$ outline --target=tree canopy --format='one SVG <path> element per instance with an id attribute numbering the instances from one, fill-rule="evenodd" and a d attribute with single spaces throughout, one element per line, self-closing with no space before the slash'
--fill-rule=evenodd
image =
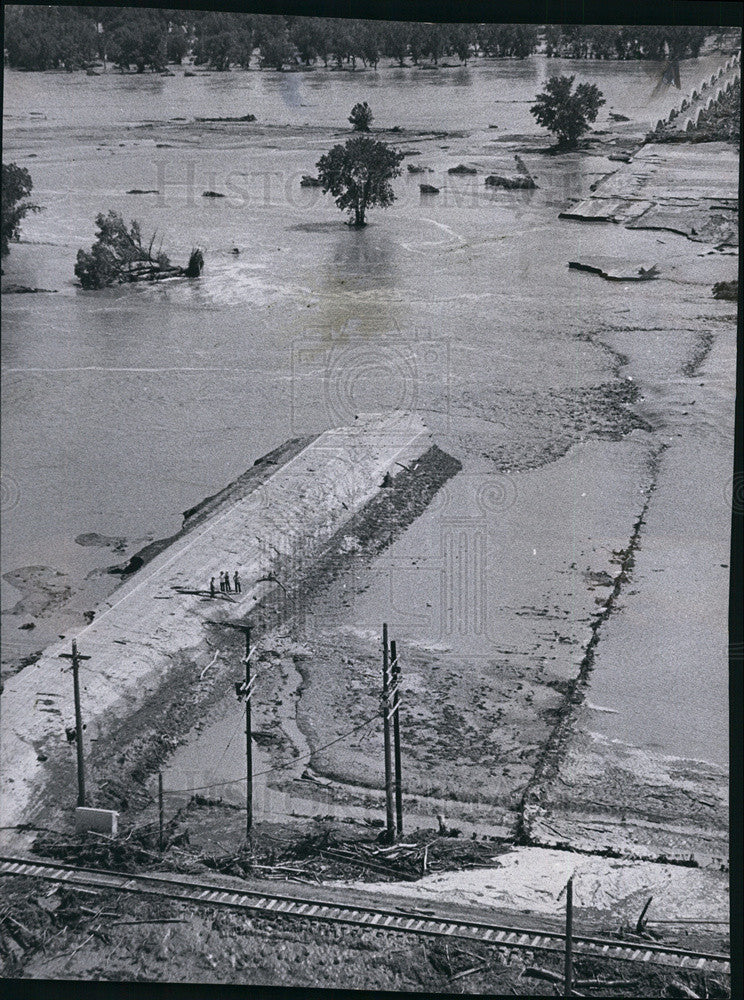
<path id="1" fill-rule="evenodd" d="M 31 211 L 39 211 L 40 207 L 25 200 L 32 191 L 33 185 L 31 177 L 28 170 L 13 163 L 7 164 L 2 163 L 2 218 L 0 244 L 0 254 L 3 258 L 8 254 L 10 241 L 19 239 L 20 223 L 27 213 Z"/>
<path id="2" fill-rule="evenodd" d="M 34 5 L 23 6 L 6 6 L 5 11 L 5 45 L 10 66 L 33 70 L 43 70 L 57 68 L 71 70 L 86 66 L 96 55 L 97 35 L 95 23 L 85 14 L 84 9 Z"/>
<path id="3" fill-rule="evenodd" d="M 81 249 L 78 252 L 74 273 L 85 289 L 98 289 L 108 286 L 121 279 L 122 272 L 139 262 L 152 262 L 164 268 L 168 267 L 170 262 L 166 255 L 160 253 L 155 257 L 151 256 L 152 242 L 149 249 L 143 248 L 139 223 L 133 220 L 128 230 L 121 216 L 113 210 L 106 215 L 100 213 L 95 219 L 97 227 L 96 240 L 89 253 Z"/>
<path id="4" fill-rule="evenodd" d="M 96 240 L 89 253 L 79 249 L 74 272 L 85 289 L 93 290 L 124 282 L 150 282 L 173 278 L 199 278 L 204 264 L 203 252 L 198 247 L 193 249 L 187 267 L 173 266 L 167 256 L 159 250 L 153 255 L 154 234 L 147 249 L 142 243 L 140 225 L 134 220 L 128 229 L 120 214 L 111 210 L 107 215 L 100 214 L 95 218 L 98 229 Z"/>
<path id="5" fill-rule="evenodd" d="M 658 60 L 668 58 L 698 57 L 707 34 L 713 33 L 715 29 L 698 26 L 631 25 L 548 25 L 545 30 L 546 52 L 548 57 L 592 59 L 645 59 Z"/>
<path id="6" fill-rule="evenodd" d="M 530 111 L 538 122 L 556 135 L 559 148 L 575 148 L 579 139 L 589 128 L 589 123 L 595 122 L 600 107 L 606 103 L 598 87 L 594 84 L 580 83 L 572 93 L 572 88 L 575 76 L 554 76 L 549 79 L 543 92 L 538 95 Z"/>
<path id="7" fill-rule="evenodd" d="M 11 4 L 5 8 L 5 43 L 10 67 L 32 70 L 84 67 L 107 54 L 121 67 L 160 69 L 166 60 L 178 63 L 190 51 L 196 63 L 214 70 L 229 70 L 232 64 L 248 68 L 255 48 L 261 50 L 260 66 L 270 69 L 332 61 L 339 68 L 355 68 L 358 61 L 375 68 L 383 56 L 402 67 L 408 58 L 415 66 L 425 59 L 437 64 L 443 56 L 456 57 L 465 64 L 471 57 L 524 58 L 534 53 L 543 34 L 548 57 L 595 59 L 653 59 L 697 57 L 707 35 L 722 31 L 699 26 L 621 25 L 551 25 L 439 23 L 389 21 L 137 7 Z"/>
<path id="8" fill-rule="evenodd" d="M 368 103 L 366 101 L 355 104 L 348 119 L 355 131 L 369 132 L 371 123 L 374 117 Z"/>
<path id="9" fill-rule="evenodd" d="M 350 138 L 344 145 L 337 144 L 317 162 L 318 176 L 324 193 L 331 192 L 340 210 L 349 212 L 355 226 L 365 226 L 367 209 L 375 206 L 386 207 L 392 204 L 395 197 L 390 181 L 401 173 L 400 164 L 404 157 L 402 152 L 366 136 Z"/>
<path id="10" fill-rule="evenodd" d="M 11 67 L 35 70 L 84 67 L 105 54 L 123 69 L 134 67 L 138 72 L 162 69 L 166 61 L 179 63 L 190 50 L 196 63 L 217 70 L 228 70 L 233 64 L 248 67 L 254 50 L 259 49 L 261 67 L 278 70 L 288 65 L 310 65 L 320 60 L 326 67 L 331 60 L 339 68 L 355 68 L 358 61 L 375 68 L 384 56 L 403 66 L 408 57 L 416 64 L 427 58 L 436 63 L 444 56 L 456 56 L 465 63 L 473 54 L 529 56 L 537 47 L 538 33 L 536 27 L 452 24 L 276 15 L 178 9 L 98 6 L 9 5 L 6 12 L 5 42 Z"/>
<path id="11" fill-rule="evenodd" d="M 139 74 L 148 69 L 161 72 L 167 64 L 167 28 L 156 11 L 142 10 L 128 11 L 128 16 L 120 19 L 107 36 L 108 55 L 123 71 L 134 66 Z"/>

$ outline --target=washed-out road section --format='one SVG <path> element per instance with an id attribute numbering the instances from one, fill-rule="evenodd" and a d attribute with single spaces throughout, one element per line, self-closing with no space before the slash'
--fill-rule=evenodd
<path id="1" fill-rule="evenodd" d="M 246 496 L 216 510 L 208 521 L 185 535 L 137 572 L 114 593 L 94 621 L 76 635 L 80 653 L 91 658 L 80 665 L 86 740 L 102 737 L 154 693 L 165 680 L 178 654 L 188 651 L 197 678 L 213 656 L 205 641 L 207 619 L 242 620 L 268 589 L 278 584 L 266 580 L 278 558 L 290 556 L 299 545 L 308 556 L 376 495 L 387 473 L 393 478 L 403 464 L 411 464 L 431 447 L 430 435 L 419 418 L 398 411 L 385 415 L 359 415 L 352 425 L 321 434 Z M 44 790 L 53 763 L 67 748 L 64 729 L 75 724 L 69 661 L 58 658 L 70 650 L 72 635 L 47 649 L 39 660 L 8 680 L 2 695 L 2 825 L 7 840 L 12 826 L 33 821 L 49 792 Z M 242 582 L 242 593 L 210 598 L 209 579 L 238 569 Z M 75 790 L 58 788 L 56 794 L 71 800 Z"/>

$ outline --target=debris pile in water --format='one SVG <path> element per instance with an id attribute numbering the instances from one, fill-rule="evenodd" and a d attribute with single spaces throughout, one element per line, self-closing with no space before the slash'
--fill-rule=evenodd
<path id="1" fill-rule="evenodd" d="M 89 252 L 79 249 L 74 271 L 84 289 L 98 289 L 119 283 L 163 280 L 169 278 L 181 277 L 194 278 L 200 276 L 204 263 L 203 254 L 199 248 L 192 250 L 188 264 L 185 268 L 171 265 L 169 258 L 160 250 L 153 256 L 154 234 L 147 249 L 143 246 L 139 224 L 134 220 L 128 230 L 120 214 L 110 210 L 107 216 L 100 212 L 96 219 L 98 230 L 95 242 Z"/>

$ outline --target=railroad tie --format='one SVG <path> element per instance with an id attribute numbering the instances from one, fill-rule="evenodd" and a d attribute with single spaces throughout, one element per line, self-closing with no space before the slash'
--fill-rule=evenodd
<path id="1" fill-rule="evenodd" d="M 423 918 L 371 906 L 354 907 L 325 900 L 300 899 L 285 895 L 270 895 L 247 890 L 234 892 L 224 887 L 187 880 L 178 880 L 155 875 L 130 875 L 112 871 L 77 868 L 73 865 L 40 861 L 15 857 L 0 857 L 0 874 L 36 877 L 49 881 L 70 883 L 85 892 L 84 885 L 96 889 L 106 888 L 159 896 L 210 905 L 235 907 L 255 912 L 278 913 L 441 937 L 456 937 L 525 950 L 539 948 L 558 952 L 564 948 L 564 936 L 561 932 L 494 925 L 485 922 L 439 917 Z M 574 953 L 610 957 L 625 961 L 651 963 L 730 974 L 730 957 L 726 955 L 691 952 L 658 944 L 645 947 L 613 940 L 575 936 Z"/>

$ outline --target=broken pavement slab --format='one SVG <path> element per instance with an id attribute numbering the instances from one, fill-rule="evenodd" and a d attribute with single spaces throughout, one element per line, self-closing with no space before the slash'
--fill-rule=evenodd
<path id="1" fill-rule="evenodd" d="M 738 199 L 738 150 L 734 144 L 719 142 L 694 145 L 668 145 L 646 144 L 636 152 L 632 162 L 611 173 L 597 183 L 594 196 L 602 198 L 642 199 L 657 202 L 685 199 L 696 201 L 703 199 Z"/>
<path id="2" fill-rule="evenodd" d="M 626 223 L 626 227 L 631 230 L 659 230 L 668 231 L 682 235 L 693 241 L 707 243 L 718 246 L 738 246 L 739 241 L 738 228 L 738 214 L 716 206 L 708 200 L 702 200 L 698 205 L 681 205 L 675 204 L 655 205 L 641 215 Z"/>
<path id="3" fill-rule="evenodd" d="M 654 264 L 647 266 L 637 266 L 630 262 L 619 259 L 596 257 L 591 264 L 571 260 L 568 264 L 569 269 L 584 271 L 598 275 L 609 281 L 647 281 L 656 279 L 659 275 L 659 268 Z"/>
<path id="4" fill-rule="evenodd" d="M 625 222 L 639 217 L 653 206 L 653 202 L 642 200 L 630 200 L 614 198 L 605 198 L 595 197 L 583 201 L 572 207 L 560 212 L 558 217 L 562 219 L 572 219 L 580 221 L 615 222 Z"/>
<path id="5" fill-rule="evenodd" d="M 696 145 L 669 145 L 647 144 L 636 152 L 631 162 L 606 175 L 596 183 L 592 197 L 563 209 L 558 218 L 580 221 L 623 223 L 630 230 L 654 229 L 672 231 L 695 241 L 713 244 L 738 245 L 738 159 L 736 146 L 721 142 Z"/>

